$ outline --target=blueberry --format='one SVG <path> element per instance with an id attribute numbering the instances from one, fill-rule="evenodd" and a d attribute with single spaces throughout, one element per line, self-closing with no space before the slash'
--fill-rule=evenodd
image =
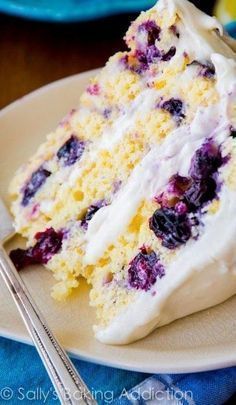
<path id="1" fill-rule="evenodd" d="M 16 268 L 19 270 L 30 265 L 37 264 L 46 264 L 52 257 L 55 254 L 61 249 L 63 237 L 63 232 L 57 232 L 52 228 L 47 228 L 44 232 L 40 232 L 35 235 L 36 243 L 34 246 L 27 249 L 18 249 L 10 251 L 10 257 Z"/>
<path id="2" fill-rule="evenodd" d="M 216 182 L 213 178 L 209 177 L 208 179 L 199 180 L 195 180 L 189 189 L 185 192 L 183 201 L 186 203 L 190 212 L 195 212 L 199 209 L 200 209 L 208 202 L 212 201 L 218 195 L 216 194 L 217 186 Z"/>
<path id="3" fill-rule="evenodd" d="M 144 73 L 149 67 L 149 64 L 153 62 L 154 61 L 154 57 L 157 55 L 155 46 L 151 46 L 149 50 L 149 48 L 144 52 L 140 50 L 136 50 L 135 52 L 135 56 L 137 60 L 138 63 L 131 65 L 127 65 L 127 68 L 131 71 L 136 73 L 140 75 Z"/>
<path id="4" fill-rule="evenodd" d="M 81 221 L 81 225 L 84 230 L 87 230 L 88 226 L 88 223 L 96 213 L 98 210 L 104 206 L 106 206 L 106 204 L 105 200 L 101 200 L 97 202 L 88 207 L 88 208 L 84 216 Z"/>
<path id="5" fill-rule="evenodd" d="M 192 159 L 190 168 L 189 173 L 192 178 L 200 180 L 208 177 L 212 175 L 217 172 L 217 171 L 223 163 L 223 159 L 221 154 L 220 149 L 212 140 L 208 140 L 197 150 Z"/>
<path id="6" fill-rule="evenodd" d="M 236 137 L 236 130 L 232 129 L 230 135 L 231 137 L 235 139 Z"/>
<path id="7" fill-rule="evenodd" d="M 160 39 L 161 28 L 158 26 L 157 25 L 155 21 L 150 20 L 141 24 L 138 29 L 139 32 L 143 32 L 143 31 L 147 33 L 147 45 L 149 46 L 154 45 L 156 40 L 159 41 Z"/>
<path id="8" fill-rule="evenodd" d="M 177 212 L 174 208 L 162 208 L 156 210 L 152 216 L 149 221 L 149 226 L 156 236 L 162 240 L 162 245 L 169 249 L 173 249 L 182 245 L 186 243 L 190 239 L 191 235 L 191 225 L 187 213 L 181 213 Z"/>
<path id="9" fill-rule="evenodd" d="M 161 54 L 157 47 L 153 46 L 149 46 L 146 51 L 145 58 L 146 56 L 146 64 L 148 65 L 155 62 L 156 61 L 161 58 Z"/>
<path id="10" fill-rule="evenodd" d="M 40 188 L 46 181 L 46 180 L 51 174 L 51 172 L 45 169 L 42 166 L 32 174 L 30 179 L 27 183 L 23 189 L 23 195 L 22 204 L 23 206 L 27 206 L 36 193 Z"/>
<path id="11" fill-rule="evenodd" d="M 174 174 L 170 179 L 168 183 L 167 190 L 170 193 L 172 193 L 179 197 L 183 195 L 186 190 L 188 189 L 191 184 L 192 181 L 191 178 L 182 176 L 178 174 Z"/>
<path id="12" fill-rule="evenodd" d="M 57 154 L 58 159 L 62 161 L 64 165 L 65 166 L 69 166 L 73 165 L 76 161 L 80 159 L 84 151 L 85 147 L 85 143 L 77 138 L 76 136 L 72 135 L 61 147 L 58 151 Z"/>
<path id="13" fill-rule="evenodd" d="M 183 120 L 181 119 L 185 118 L 185 114 L 183 112 L 183 103 L 180 99 L 172 98 L 168 100 L 162 103 L 161 103 L 160 107 L 164 110 L 167 111 L 178 121 Z"/>
<path id="14" fill-rule="evenodd" d="M 136 64 L 130 64 L 128 58 L 128 56 L 126 55 L 120 59 L 120 63 L 122 63 L 125 68 L 138 74 L 142 74 L 143 73 L 148 69 L 150 64 L 156 63 L 159 61 L 168 61 L 174 56 L 176 52 L 176 48 L 175 47 L 171 47 L 168 52 L 165 53 L 164 51 L 158 49 L 154 44 L 150 43 L 145 49 L 136 49 L 134 53 L 135 58 L 136 58 L 138 63 Z"/>
<path id="15" fill-rule="evenodd" d="M 139 252 L 131 262 L 128 271 L 128 281 L 130 286 L 134 288 L 143 290 L 148 291 L 151 287 L 157 281 L 157 277 L 162 278 L 165 274 L 164 268 L 155 252 L 144 247 Z"/>
<path id="16" fill-rule="evenodd" d="M 156 197 L 155 196 L 155 201 L 159 203 L 163 209 L 164 206 L 165 207 L 174 207 L 181 199 L 184 194 L 184 193 L 189 187 L 192 181 L 191 179 L 192 178 L 180 176 L 177 172 L 177 174 L 173 175 L 169 180 L 166 190 Z"/>
<path id="17" fill-rule="evenodd" d="M 203 66 L 201 70 L 200 71 L 200 75 L 209 79 L 213 78 L 215 75 L 215 68 L 213 64 L 208 65 L 204 66 Z"/>
<path id="18" fill-rule="evenodd" d="M 148 69 L 148 62 L 146 53 L 140 50 L 136 50 L 135 53 L 135 57 L 138 59 L 136 60 L 140 63 L 137 65 L 129 66 L 130 70 L 140 74 L 147 69 Z"/>
<path id="19" fill-rule="evenodd" d="M 217 197 L 217 193 L 220 185 L 217 181 L 218 175 L 218 170 L 222 165 L 228 161 L 228 157 L 223 158 L 221 154 L 220 147 L 214 143 L 211 139 L 208 139 L 195 153 L 192 159 L 188 177 L 184 177 L 177 174 L 171 177 L 168 183 L 166 190 L 159 196 L 155 200 L 161 205 L 161 209 L 156 210 L 149 221 L 150 229 L 154 232 L 156 236 L 162 240 L 162 245 L 170 249 L 173 249 L 187 242 L 190 237 L 194 237 L 193 233 L 195 228 L 199 223 L 198 217 L 201 213 L 201 209 L 208 203 Z"/>
<path id="20" fill-rule="evenodd" d="M 158 61 L 164 61 L 164 62 L 168 61 L 174 56 L 176 52 L 176 48 L 175 47 L 171 47 L 168 52 L 164 53 L 164 51 L 160 51 L 155 45 L 151 45 L 146 48 L 145 52 L 140 50 L 136 50 L 135 55 L 138 60 L 141 64 L 142 68 L 142 70 L 144 70 L 148 69 L 149 65 Z"/>
<path id="21" fill-rule="evenodd" d="M 161 59 L 161 60 L 165 62 L 170 60 L 171 59 L 173 58 L 176 53 L 176 47 L 174 46 L 172 46 L 167 52 L 162 54 Z"/>

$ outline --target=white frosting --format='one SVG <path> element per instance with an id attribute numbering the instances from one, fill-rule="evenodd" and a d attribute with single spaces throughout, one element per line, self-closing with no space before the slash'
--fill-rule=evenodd
<path id="1" fill-rule="evenodd" d="M 85 260 L 89 264 L 94 264 L 101 257 L 108 245 L 113 243 L 126 227 L 143 199 L 146 198 L 150 199 L 161 192 L 164 187 L 168 182 L 169 178 L 178 171 L 182 175 L 187 175 L 191 159 L 194 153 L 202 143 L 206 133 L 209 134 L 216 128 L 214 120 L 207 120 L 209 115 L 213 117 L 219 117 L 221 127 L 223 122 L 227 122 L 220 112 L 219 105 L 217 105 L 213 108 L 199 110 L 191 126 L 182 126 L 171 133 L 166 139 L 161 146 L 152 149 L 134 170 L 128 181 L 111 205 L 104 207 L 97 212 L 89 223 L 88 230 L 86 234 L 86 238 L 87 242 Z M 222 138 L 222 131 L 218 134 Z"/>
<path id="2" fill-rule="evenodd" d="M 40 205 L 40 211 L 43 213 L 47 214 L 51 212 L 54 206 L 55 202 L 56 201 L 50 200 L 43 200 Z"/>
<path id="3" fill-rule="evenodd" d="M 191 3 L 186 0 L 159 0 L 155 6 L 158 10 L 165 9 L 169 11 L 170 18 L 176 14 L 179 16 L 183 24 L 183 32 L 181 33 L 178 45 L 187 51 L 190 55 L 193 54 L 203 59 L 209 60 L 209 56 L 213 53 L 222 53 L 229 58 L 235 56 L 230 46 L 220 39 L 224 34 L 222 26 L 215 17 L 211 17 L 199 10 Z"/>
<path id="4" fill-rule="evenodd" d="M 223 29 L 216 19 L 206 15 L 185 0 L 160 0 L 155 7 L 159 9 L 167 8 L 171 16 L 176 11 L 183 23 L 177 53 L 187 52 L 198 60 L 211 60 L 216 69 L 217 87 L 220 98 L 219 103 L 208 108 L 199 108 L 195 117 L 190 126 L 183 125 L 169 135 L 160 147 L 151 150 L 134 170 L 126 186 L 121 190 L 110 206 L 104 207 L 96 213 L 90 222 L 86 237 L 87 243 L 85 261 L 90 264 L 95 263 L 108 247 L 125 229 L 143 198 L 150 198 L 159 193 L 167 183 L 170 176 L 178 172 L 182 175 L 187 175 L 191 158 L 207 136 L 214 137 L 221 145 L 227 138 L 232 119 L 230 105 L 236 93 L 236 70 L 235 55 L 230 46 L 222 41 Z M 96 337 L 103 342 L 113 344 L 124 344 L 144 336 L 156 327 L 170 322 L 175 319 L 216 304 L 223 301 L 236 292 L 236 279 L 235 270 L 236 258 L 234 254 L 236 235 L 236 192 L 230 191 L 224 185 L 220 194 L 220 208 L 216 215 L 204 215 L 204 231 L 198 241 L 189 241 L 179 252 L 176 259 L 166 270 L 166 276 L 159 280 L 154 287 L 157 291 L 156 295 L 141 291 L 137 299 L 105 328 L 95 327 Z M 127 121 L 123 123 L 124 127 L 132 125 L 132 115 L 129 115 Z M 120 126 L 114 136 L 121 137 L 122 131 Z M 142 103 L 136 103 L 135 109 L 143 108 Z M 222 238 L 222 230 L 227 230 Z M 215 294 L 210 294 L 212 288 Z"/>
<path id="5" fill-rule="evenodd" d="M 158 279 L 156 286 L 156 295 L 140 291 L 139 297 L 106 328 L 95 328 L 96 338 L 105 343 L 112 344 L 125 344 L 145 336 L 158 326 L 164 325 L 178 318 L 222 302 L 236 292 L 236 257 L 231 253 L 235 250 L 236 230 L 236 192 L 230 192 L 224 188 L 221 194 L 221 207 L 217 214 L 206 217 L 204 233 L 198 241 L 192 241 L 179 251 L 179 255 L 169 267 L 165 277 Z M 222 229 L 228 230 L 222 236 Z"/>
<path id="6" fill-rule="evenodd" d="M 214 65 L 216 70 L 217 82 L 217 89 L 219 93 L 222 97 L 229 97 L 230 93 L 232 93 L 235 91 L 236 81 L 236 63 L 234 59 L 228 59 L 226 58 L 222 55 L 214 53 L 213 55 L 212 53 L 211 59 Z"/>

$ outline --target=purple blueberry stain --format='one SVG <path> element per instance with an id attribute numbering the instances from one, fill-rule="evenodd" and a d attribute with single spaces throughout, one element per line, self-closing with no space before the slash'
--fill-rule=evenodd
<path id="1" fill-rule="evenodd" d="M 232 128 L 231 129 L 230 135 L 234 140 L 236 137 L 236 130 Z"/>
<path id="2" fill-rule="evenodd" d="M 120 65 L 127 69 L 128 69 L 129 65 L 129 61 L 128 54 L 125 54 L 121 56 L 118 62 Z"/>
<path id="3" fill-rule="evenodd" d="M 200 75 L 201 75 L 206 78 L 211 79 L 215 76 L 215 68 L 213 64 L 211 64 L 209 65 L 203 66 L 201 70 L 200 71 Z"/>
<path id="4" fill-rule="evenodd" d="M 70 166 L 80 159 L 84 151 L 85 147 L 85 143 L 81 140 L 76 137 L 76 136 L 72 135 L 61 147 L 58 151 L 57 154 L 57 158 L 61 161 L 62 161 L 64 166 Z"/>
<path id="5" fill-rule="evenodd" d="M 76 112 L 77 110 L 75 109 L 73 109 L 60 121 L 59 126 L 63 127 L 68 124 L 69 124 L 70 121 L 72 117 Z"/>
<path id="6" fill-rule="evenodd" d="M 94 84 L 90 84 L 87 88 L 86 90 L 90 95 L 97 96 L 100 94 L 100 88 L 99 84 L 95 83 Z"/>
<path id="7" fill-rule="evenodd" d="M 210 79 L 214 78 L 215 74 L 215 68 L 213 64 L 209 61 L 205 62 L 207 63 L 202 63 L 196 60 L 195 60 L 188 65 L 189 66 L 196 66 L 199 68 L 198 75 L 206 78 Z"/>
<path id="8" fill-rule="evenodd" d="M 113 193 L 116 194 L 120 189 L 122 185 L 122 181 L 121 180 L 117 180 L 115 181 L 114 181 L 112 189 Z"/>
<path id="9" fill-rule="evenodd" d="M 174 98 L 170 98 L 170 99 L 160 103 L 158 106 L 159 107 L 164 110 L 170 113 L 177 122 L 179 123 L 185 118 L 184 107 L 183 103 L 180 99 Z"/>
<path id="10" fill-rule="evenodd" d="M 88 207 L 88 208 L 85 214 L 81 220 L 81 227 L 85 230 L 89 229 L 88 228 L 88 224 L 89 222 L 100 208 L 101 208 L 107 205 L 106 201 L 104 200 L 100 200 Z"/>
<path id="11" fill-rule="evenodd" d="M 30 219 L 34 218 L 38 218 L 37 217 L 40 211 L 40 205 L 41 204 L 37 203 L 33 205 L 30 214 L 29 212 L 29 217 Z"/>
<path id="12" fill-rule="evenodd" d="M 104 108 L 103 115 L 105 119 L 109 119 L 111 115 L 112 111 L 110 108 L 106 108 L 105 110 Z"/>
<path id="13" fill-rule="evenodd" d="M 186 214 L 188 212 L 188 208 L 186 204 L 187 203 L 182 202 L 184 201 L 178 201 L 180 202 L 176 203 L 175 207 L 175 211 L 179 214 Z"/>
<path id="14" fill-rule="evenodd" d="M 161 59 L 162 61 L 166 62 L 170 60 L 175 56 L 176 52 L 176 47 L 174 46 L 172 46 L 167 52 L 162 54 Z"/>
<path id="15" fill-rule="evenodd" d="M 171 46 L 169 50 L 166 52 L 157 48 L 156 41 L 160 41 L 161 29 L 156 23 L 155 21 L 150 20 L 141 24 L 138 28 L 138 33 L 145 33 L 147 37 L 144 45 L 142 40 L 138 43 L 133 55 L 136 59 L 138 63 L 133 64 L 129 63 L 129 58 L 127 54 L 121 57 L 120 62 L 125 68 L 136 73 L 140 75 L 144 73 L 148 69 L 150 64 L 157 63 L 160 61 L 166 62 L 170 60 L 174 56 L 176 52 L 176 46 Z"/>
<path id="16" fill-rule="evenodd" d="M 141 73 L 149 68 L 149 65 L 153 63 L 157 63 L 159 61 L 167 62 L 168 61 L 175 55 L 176 51 L 176 47 L 173 46 L 166 52 L 159 50 L 155 45 L 151 45 L 147 47 L 145 51 L 138 49 L 135 51 L 135 55 L 140 64 L 140 65 L 136 70 L 137 73 Z"/>
<path id="17" fill-rule="evenodd" d="M 138 32 L 140 33 L 145 32 L 147 35 L 147 45 L 150 46 L 155 44 L 156 40 L 158 41 L 160 40 L 161 28 L 157 25 L 155 21 L 149 20 L 141 24 L 140 25 L 138 28 Z"/>
<path id="18" fill-rule="evenodd" d="M 47 170 L 42 166 L 40 166 L 31 176 L 30 180 L 28 181 L 22 191 L 23 193 L 22 205 L 25 207 L 28 205 L 37 192 L 43 185 L 46 181 L 49 176 L 50 178 L 51 172 Z"/>
<path id="19" fill-rule="evenodd" d="M 41 264 L 47 264 L 50 259 L 57 253 L 59 252 L 62 246 L 63 236 L 63 231 L 56 232 L 53 228 L 49 228 L 42 232 L 38 232 L 35 236 L 36 242 L 34 246 L 27 249 L 15 249 L 10 252 L 10 257 L 16 268 L 19 270 L 30 265 Z"/>
<path id="20" fill-rule="evenodd" d="M 139 64 L 131 64 L 129 61 L 128 55 L 123 56 L 120 60 L 121 65 L 126 69 L 132 72 L 136 73 L 140 75 L 148 69 L 148 66 L 145 54 L 141 51 L 140 50 L 136 50 L 135 55 L 137 59 L 138 63 Z"/>
<path id="21" fill-rule="evenodd" d="M 144 52 L 140 50 L 136 50 L 135 55 L 137 59 L 140 63 L 139 69 L 144 70 L 148 69 L 149 65 L 150 64 L 154 62 L 155 60 L 160 59 L 160 51 L 153 45 L 149 47 L 148 47 L 146 51 L 147 52 Z"/>
<path id="22" fill-rule="evenodd" d="M 187 177 L 180 176 L 179 174 L 176 174 L 170 178 L 166 188 L 166 190 L 156 197 L 154 199 L 157 203 L 161 205 L 162 209 L 164 207 L 169 208 L 173 207 L 178 203 L 179 203 L 184 194 L 184 192 L 188 189 L 192 182 L 191 178 Z"/>
<path id="23" fill-rule="evenodd" d="M 160 259 L 154 251 L 149 249 L 145 247 L 141 247 L 140 251 L 130 263 L 128 270 L 128 282 L 131 288 L 140 289 L 146 291 L 150 290 L 155 283 L 158 278 L 162 278 L 165 274 L 164 268 L 160 261 Z"/>
<path id="24" fill-rule="evenodd" d="M 170 179 L 167 186 L 167 192 L 175 194 L 177 196 L 182 196 L 184 192 L 184 191 L 188 189 L 191 183 L 191 179 L 189 177 L 185 177 L 180 175 L 178 173 L 174 175 L 173 175 Z"/>
<path id="25" fill-rule="evenodd" d="M 180 38 L 180 34 L 176 25 L 173 25 L 169 27 L 169 29 L 172 33 L 174 35 L 178 38 Z"/>

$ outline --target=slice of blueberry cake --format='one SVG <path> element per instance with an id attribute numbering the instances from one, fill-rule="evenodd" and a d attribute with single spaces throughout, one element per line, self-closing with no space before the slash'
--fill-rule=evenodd
<path id="1" fill-rule="evenodd" d="M 27 249 L 11 251 L 11 257 L 18 269 L 37 263 L 42 263 L 53 272 L 57 282 L 51 294 L 58 300 L 65 299 L 78 284 L 81 276 L 86 278 L 91 287 L 90 300 L 97 312 L 98 324 L 95 328 L 95 336 L 104 343 L 122 344 L 141 338 L 158 326 L 168 323 L 175 319 L 222 302 L 236 292 L 236 80 L 235 42 L 224 34 L 222 27 L 217 20 L 204 14 L 185 0 L 161 0 L 152 9 L 140 15 L 131 25 L 125 38 L 129 50 L 112 57 L 97 77 L 93 78 L 81 98 L 79 107 L 68 114 L 31 159 L 17 173 L 10 188 L 16 231 L 27 238 Z"/>

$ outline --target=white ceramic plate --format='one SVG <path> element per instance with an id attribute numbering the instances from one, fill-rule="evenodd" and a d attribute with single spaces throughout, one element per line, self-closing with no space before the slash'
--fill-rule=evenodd
<path id="1" fill-rule="evenodd" d="M 80 287 L 66 303 L 55 303 L 50 296 L 50 288 L 54 282 L 50 273 L 41 267 L 33 267 L 22 271 L 22 275 L 29 289 L 46 318 L 49 324 L 61 342 L 72 355 L 86 360 L 127 369 L 153 373 L 177 373 L 199 371 L 231 366 L 236 364 L 236 296 L 218 306 L 182 319 L 159 329 L 143 340 L 123 347 L 107 346 L 101 344 L 94 339 L 92 329 L 94 318 L 94 311 L 88 306 L 88 286 L 83 282 Z M 0 195 L 7 201 L 7 188 L 10 180 L 18 166 L 27 159 L 44 139 L 46 133 L 53 129 L 59 121 L 70 109 L 78 104 L 79 97 L 89 78 L 95 72 L 89 72 L 70 77 L 47 86 L 12 104 L 0 112 Z M 1 282 L 0 291 L 0 335 L 24 342 L 30 343 L 30 339 L 5 286 Z M 20 240 L 14 240 L 8 248 L 18 245 Z"/>

